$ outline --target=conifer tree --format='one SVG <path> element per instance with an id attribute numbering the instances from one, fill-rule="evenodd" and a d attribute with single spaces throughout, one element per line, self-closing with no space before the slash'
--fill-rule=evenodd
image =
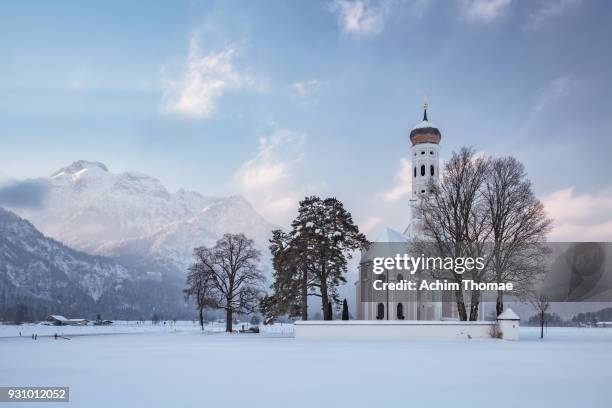
<path id="1" fill-rule="evenodd" d="M 333 318 L 333 304 L 339 304 L 338 286 L 346 282 L 347 261 L 355 250 L 363 249 L 368 243 L 365 237 L 354 223 L 350 214 L 339 200 L 332 198 L 322 199 L 313 195 L 301 201 L 296 219 L 291 223 L 291 232 L 274 231 L 270 244 L 270 249 L 273 256 L 274 280 L 272 287 L 273 293 L 262 301 L 261 308 L 268 322 L 283 314 L 299 316 L 304 320 L 308 320 L 308 297 L 315 296 L 321 298 L 321 307 L 325 321 Z"/>
<path id="2" fill-rule="evenodd" d="M 349 320 L 349 313 L 348 304 L 346 298 L 343 301 L 342 316 L 342 320 Z"/>

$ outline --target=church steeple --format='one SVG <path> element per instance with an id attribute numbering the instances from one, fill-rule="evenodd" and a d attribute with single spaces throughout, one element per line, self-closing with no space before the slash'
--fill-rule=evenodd
<path id="1" fill-rule="evenodd" d="M 423 122 L 424 121 L 428 121 L 427 114 L 427 110 L 428 106 L 427 99 L 425 99 L 424 106 Z"/>

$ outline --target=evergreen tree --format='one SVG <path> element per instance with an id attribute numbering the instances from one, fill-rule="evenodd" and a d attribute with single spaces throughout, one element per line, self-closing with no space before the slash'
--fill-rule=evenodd
<path id="1" fill-rule="evenodd" d="M 270 242 L 270 249 L 273 256 L 274 282 L 271 288 L 274 292 L 262 301 L 261 308 L 268 322 L 284 314 L 295 316 L 301 315 L 302 320 L 308 320 L 308 296 L 320 297 L 324 320 L 331 320 L 333 316 L 333 304 L 339 304 L 338 286 L 346 282 L 347 259 L 351 257 L 353 251 L 364 248 L 368 243 L 365 237 L 354 223 L 351 214 L 345 210 L 342 203 L 334 198 L 323 199 L 312 195 L 301 201 L 299 206 L 298 215 L 291 225 L 291 231 L 287 233 L 278 230 L 273 232 L 273 237 Z"/>
<path id="2" fill-rule="evenodd" d="M 349 313 L 348 304 L 346 298 L 343 301 L 342 316 L 342 320 L 349 320 Z"/>

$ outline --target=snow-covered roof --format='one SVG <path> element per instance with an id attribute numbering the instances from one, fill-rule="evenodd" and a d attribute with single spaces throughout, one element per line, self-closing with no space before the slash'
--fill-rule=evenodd
<path id="1" fill-rule="evenodd" d="M 408 238 L 406 236 L 395 230 L 387 227 L 382 232 L 377 238 L 374 242 L 408 242 Z"/>
<path id="2" fill-rule="evenodd" d="M 520 320 L 520 317 L 510 308 L 508 308 L 498 316 L 497 320 Z"/>
<path id="3" fill-rule="evenodd" d="M 68 319 L 61 315 L 49 315 L 47 319 L 51 319 L 61 321 L 67 321 Z"/>
<path id="4" fill-rule="evenodd" d="M 417 129 L 430 128 L 438 128 L 436 125 L 426 120 L 423 120 L 423 121 L 419 123 L 413 127 L 413 130 Z"/>

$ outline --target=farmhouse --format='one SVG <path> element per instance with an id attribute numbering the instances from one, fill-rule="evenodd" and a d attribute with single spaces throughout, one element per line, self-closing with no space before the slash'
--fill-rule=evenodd
<path id="1" fill-rule="evenodd" d="M 90 322 L 85 319 L 79 318 L 75 318 L 69 319 L 61 315 L 49 315 L 46 319 L 46 321 L 58 326 L 62 326 L 69 325 L 73 326 L 86 325 Z"/>

